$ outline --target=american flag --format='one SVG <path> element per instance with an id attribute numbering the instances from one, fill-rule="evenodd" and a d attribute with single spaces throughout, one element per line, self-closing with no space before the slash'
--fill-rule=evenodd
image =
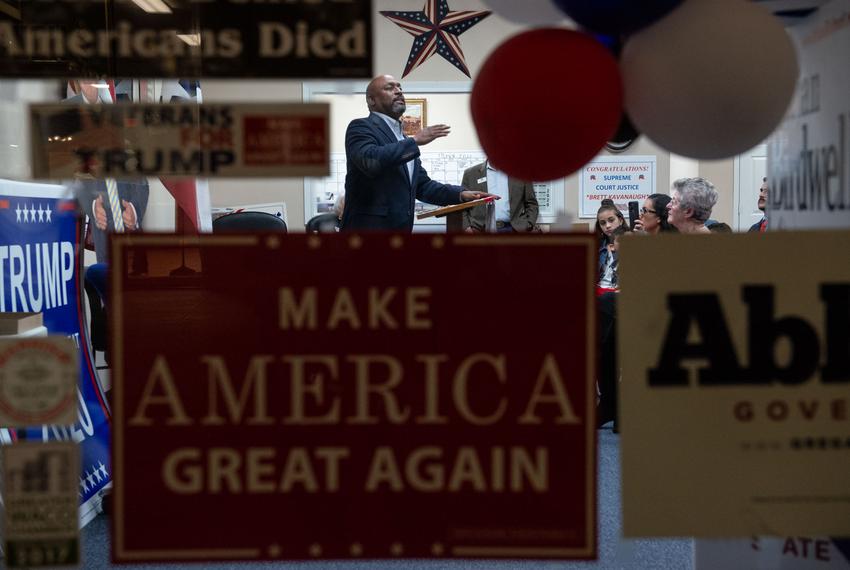
<path id="1" fill-rule="evenodd" d="M 178 178 L 159 178 L 162 183 L 172 196 L 179 207 L 185 214 L 192 226 L 186 233 L 211 233 L 212 216 L 208 184 L 206 179 Z M 145 102 L 168 103 L 175 102 L 202 102 L 201 88 L 197 81 L 175 79 L 162 81 L 144 80 L 139 82 L 140 101 Z"/>
<path id="2" fill-rule="evenodd" d="M 450 11 L 448 0 L 427 0 L 422 11 L 380 11 L 382 15 L 403 29 L 415 38 L 402 77 L 406 77 L 411 72 L 437 53 L 469 77 L 470 75 L 459 40 L 460 35 L 491 14 L 491 11 Z"/>

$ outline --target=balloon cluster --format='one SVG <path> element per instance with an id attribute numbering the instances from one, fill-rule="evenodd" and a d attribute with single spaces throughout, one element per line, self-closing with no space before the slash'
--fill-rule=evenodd
<path id="1" fill-rule="evenodd" d="M 718 159 L 737 155 L 763 141 L 780 122 L 793 97 L 798 71 L 794 48 L 780 21 L 758 4 L 745 0 L 490 0 L 482 0 L 503 17 L 525 24 L 554 24 L 569 16 L 583 31 L 560 28 L 535 28 L 511 37 L 493 51 L 477 73 L 471 96 L 471 112 L 482 147 L 494 165 L 514 177 L 529 180 L 549 180 L 569 175 L 593 158 L 609 142 L 609 148 L 621 148 L 642 133 L 670 152 L 697 159 Z"/>

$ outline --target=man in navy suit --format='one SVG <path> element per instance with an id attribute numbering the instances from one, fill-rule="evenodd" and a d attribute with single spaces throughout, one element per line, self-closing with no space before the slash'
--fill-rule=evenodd
<path id="1" fill-rule="evenodd" d="M 483 192 L 465 191 L 462 187 L 444 184 L 431 180 L 421 164 L 419 147 L 449 134 L 450 128 L 444 124 L 426 127 L 411 137 L 405 137 L 402 131 L 400 120 L 407 106 L 400 83 L 393 76 L 385 75 L 374 78 L 367 87 L 366 100 L 370 113 L 368 117 L 354 120 L 348 126 L 345 142 L 347 161 L 345 205 L 341 225 L 341 231 L 366 230 L 413 231 L 415 199 L 438 205 L 450 205 L 490 196 Z"/>

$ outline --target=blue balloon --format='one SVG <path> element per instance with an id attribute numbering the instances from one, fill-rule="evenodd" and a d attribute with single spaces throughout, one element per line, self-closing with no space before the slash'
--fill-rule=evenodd
<path id="1" fill-rule="evenodd" d="M 623 46 L 623 42 L 620 37 L 603 34 L 592 34 L 595 39 L 604 45 L 615 58 L 619 58 Z"/>
<path id="2" fill-rule="evenodd" d="M 575 23 L 594 32 L 613 35 L 628 34 L 634 32 L 651 24 L 665 15 L 681 4 L 683 0 L 553 0 Z"/>

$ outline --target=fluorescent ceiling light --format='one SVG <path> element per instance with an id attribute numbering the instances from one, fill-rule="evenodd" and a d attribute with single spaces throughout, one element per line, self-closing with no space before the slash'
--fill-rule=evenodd
<path id="1" fill-rule="evenodd" d="M 191 46 L 200 46 L 201 42 L 201 38 L 200 34 L 196 33 L 194 34 L 177 34 L 177 37 L 187 44 Z"/>
<path id="2" fill-rule="evenodd" d="M 97 83 L 92 83 L 91 86 L 100 89 L 107 89 L 110 87 L 104 82 L 99 82 Z"/>
<path id="3" fill-rule="evenodd" d="M 171 13 L 172 11 L 168 5 L 162 0 L 132 0 L 137 6 L 146 12 L 151 13 Z"/>

